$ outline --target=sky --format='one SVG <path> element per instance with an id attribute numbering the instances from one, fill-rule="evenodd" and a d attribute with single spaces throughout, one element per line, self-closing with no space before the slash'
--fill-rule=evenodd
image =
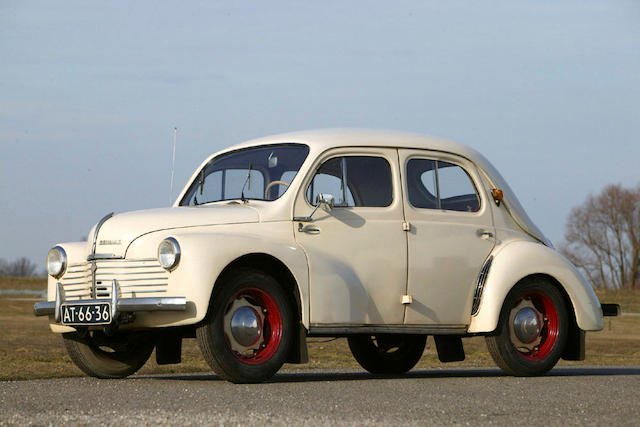
<path id="1" fill-rule="evenodd" d="M 473 147 L 488 157 L 510 184 L 532 219 L 556 245 L 561 243 L 569 210 L 612 182 L 631 187 L 640 184 L 640 2 L 635 0 L 515 1 L 372 1 L 166 2 L 0 1 L 0 258 L 11 261 L 24 255 L 43 267 L 46 251 L 56 243 L 81 240 L 105 213 L 169 206 L 170 196 L 171 147 L 174 127 L 178 127 L 174 194 L 205 157 L 220 149 L 255 137 L 295 130 L 334 127 L 382 128 L 417 132 L 451 139 Z"/>

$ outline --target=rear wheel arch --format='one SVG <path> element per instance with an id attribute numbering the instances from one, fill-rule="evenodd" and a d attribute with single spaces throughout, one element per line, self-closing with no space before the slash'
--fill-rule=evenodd
<path id="1" fill-rule="evenodd" d="M 562 284 L 554 277 L 548 274 L 542 273 L 537 273 L 535 274 L 531 274 L 524 277 L 519 280 L 513 285 L 511 289 L 512 289 L 519 284 L 526 281 L 540 280 L 544 280 L 548 282 L 554 286 L 558 290 L 562 296 L 569 315 L 569 320 L 575 323 L 575 309 L 572 301 L 566 290 Z"/>
<path id="2" fill-rule="evenodd" d="M 559 291 L 563 298 L 569 319 L 569 335 L 572 336 L 580 333 L 581 329 L 577 325 L 575 309 L 573 302 L 563 285 L 553 276 L 545 273 L 535 273 L 523 277 L 515 283 L 513 285 L 505 295 L 500 308 L 501 311 L 506 301 L 506 297 L 511 290 L 521 283 L 529 281 L 544 280 L 550 283 Z M 498 324 L 492 332 L 495 332 L 499 326 Z M 583 360 L 581 359 L 568 359 L 571 360 Z"/>

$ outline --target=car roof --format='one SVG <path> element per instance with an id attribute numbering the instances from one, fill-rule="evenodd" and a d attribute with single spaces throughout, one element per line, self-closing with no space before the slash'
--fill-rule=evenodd
<path id="1" fill-rule="evenodd" d="M 250 140 L 225 149 L 224 151 L 231 151 L 259 145 L 281 143 L 303 143 L 308 145 L 315 151 L 324 151 L 332 148 L 350 146 L 386 147 L 403 148 L 414 148 L 455 153 L 471 159 L 481 156 L 477 151 L 463 144 L 441 138 L 409 132 L 386 130 L 339 128 L 328 129 L 306 130 L 272 135 Z"/>
<path id="2" fill-rule="evenodd" d="M 415 133 L 401 131 L 345 128 L 306 130 L 272 135 L 250 140 L 227 148 L 212 155 L 204 161 L 201 167 L 219 155 L 232 151 L 261 145 L 289 143 L 301 143 L 309 146 L 314 155 L 332 148 L 343 147 L 377 147 L 410 148 L 452 153 L 464 157 L 473 163 L 485 176 L 493 187 L 503 190 L 504 196 L 503 202 L 518 226 L 528 234 L 549 246 L 553 245 L 529 218 L 512 189 L 493 165 L 479 152 L 463 144 L 441 138 Z"/>

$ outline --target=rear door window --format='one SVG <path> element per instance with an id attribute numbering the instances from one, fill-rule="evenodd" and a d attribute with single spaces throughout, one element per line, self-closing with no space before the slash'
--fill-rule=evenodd
<path id="1" fill-rule="evenodd" d="M 406 176 L 409 201 L 411 205 L 418 208 L 446 210 L 464 212 L 477 212 L 480 208 L 480 200 L 475 186 L 469 175 L 461 166 L 440 160 L 428 159 L 410 159 L 407 164 Z"/>

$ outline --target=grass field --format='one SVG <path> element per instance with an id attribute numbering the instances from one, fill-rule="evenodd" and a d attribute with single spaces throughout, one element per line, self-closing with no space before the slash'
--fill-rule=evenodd
<path id="1" fill-rule="evenodd" d="M 76 376 L 82 375 L 67 355 L 60 336 L 49 331 L 48 318 L 33 317 L 32 306 L 37 299 L 31 296 L 0 293 L 0 380 L 8 380 Z M 640 315 L 626 315 L 616 318 L 607 318 L 604 330 L 587 334 L 587 359 L 582 362 L 569 362 L 561 361 L 559 365 L 631 365 L 640 366 Z M 309 343 L 310 364 L 302 365 L 286 365 L 284 369 L 336 369 L 340 368 L 359 369 L 359 365 L 352 358 L 345 339 L 332 340 L 321 338 L 310 338 Z M 427 368 L 473 366 L 495 366 L 481 337 L 465 339 L 466 361 L 444 364 L 438 361 L 434 343 L 430 337 L 424 356 L 416 368 Z M 154 355 L 139 373 L 201 372 L 211 370 L 202 358 L 195 339 L 184 340 L 182 364 L 157 366 Z M 617 292 L 597 292 L 601 302 L 619 303 L 625 313 L 640 313 L 640 292 L 623 291 Z M 46 279 L 0 278 L 0 290 L 43 290 L 46 286 Z"/>

